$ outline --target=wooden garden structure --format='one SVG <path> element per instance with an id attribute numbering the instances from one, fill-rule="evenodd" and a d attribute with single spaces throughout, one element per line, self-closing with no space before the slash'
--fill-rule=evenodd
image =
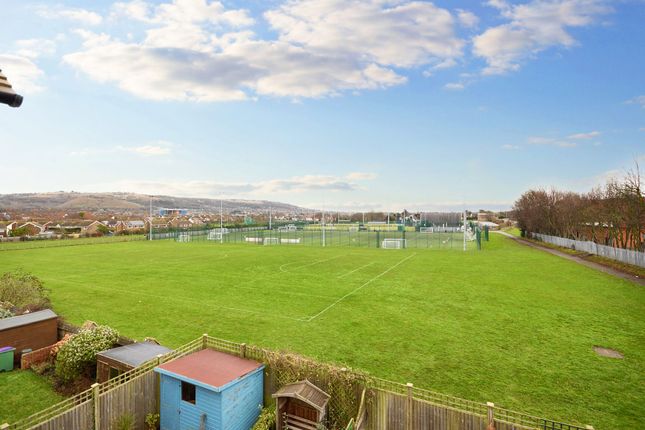
<path id="1" fill-rule="evenodd" d="M 276 430 L 290 429 L 291 430 L 316 430 L 325 418 L 330 395 L 325 392 L 307 380 L 297 382 L 286 385 L 271 396 L 276 399 Z"/>
<path id="2" fill-rule="evenodd" d="M 103 351 L 97 354 L 97 382 L 102 383 L 123 373 L 135 368 L 159 355 L 164 355 L 172 351 L 168 348 L 152 342 L 137 342 L 131 344 L 118 347 Z"/>

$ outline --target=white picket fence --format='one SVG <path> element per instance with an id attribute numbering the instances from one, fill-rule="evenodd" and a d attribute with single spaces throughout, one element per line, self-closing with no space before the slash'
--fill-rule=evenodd
<path id="1" fill-rule="evenodd" d="M 536 233 L 532 233 L 533 237 L 539 240 L 559 246 L 586 252 L 625 263 L 642 267 L 645 267 L 645 253 L 631 250 L 602 245 L 589 241 L 581 241 Z"/>

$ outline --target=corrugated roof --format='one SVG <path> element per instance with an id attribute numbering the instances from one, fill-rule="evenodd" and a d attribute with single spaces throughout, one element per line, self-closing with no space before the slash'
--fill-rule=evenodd
<path id="1" fill-rule="evenodd" d="M 321 412 L 324 412 L 325 407 L 331 396 L 307 380 L 301 381 L 286 385 L 272 395 L 273 398 L 284 397 L 296 398 L 312 406 Z"/>
<path id="2" fill-rule="evenodd" d="M 158 355 L 162 355 L 172 351 L 168 348 L 151 342 L 139 342 L 135 343 L 110 349 L 97 354 L 98 356 L 108 358 L 133 367 L 137 367 L 145 362 L 154 358 Z"/>
<path id="3" fill-rule="evenodd" d="M 26 314 L 2 319 L 0 319 L 0 331 L 14 328 L 58 317 L 51 309 L 47 309 L 40 311 L 33 312 Z"/>
<path id="4" fill-rule="evenodd" d="M 166 371 L 162 373 L 169 373 L 218 388 L 223 386 L 263 366 L 261 363 L 221 352 L 208 349 L 205 349 L 200 351 L 161 365 L 157 368 Z"/>

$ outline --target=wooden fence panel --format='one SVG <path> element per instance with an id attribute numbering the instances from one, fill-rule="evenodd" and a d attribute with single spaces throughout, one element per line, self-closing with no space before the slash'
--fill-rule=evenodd
<path id="1" fill-rule="evenodd" d="M 145 418 L 148 413 L 159 413 L 157 401 L 158 385 L 158 376 L 152 369 L 130 380 L 126 383 L 122 384 L 103 393 L 98 396 L 99 426 L 98 430 L 110 430 L 113 426 L 115 421 L 124 415 L 129 414 L 134 418 L 134 430 L 143 430 L 147 428 L 145 424 Z"/>
<path id="2" fill-rule="evenodd" d="M 79 405 L 67 410 L 63 413 L 55 417 L 30 428 L 30 430 L 93 430 L 94 422 L 93 405 L 91 400 L 87 400 Z"/>

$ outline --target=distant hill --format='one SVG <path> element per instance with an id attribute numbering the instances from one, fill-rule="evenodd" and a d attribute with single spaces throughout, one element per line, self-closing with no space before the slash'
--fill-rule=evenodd
<path id="1" fill-rule="evenodd" d="M 92 193 L 70 192 L 49 192 L 40 193 L 0 194 L 0 211 L 38 210 L 77 211 L 128 213 L 148 213 L 151 196 L 133 193 Z M 288 204 L 262 200 L 245 200 L 229 199 L 222 202 L 223 211 L 227 213 L 238 212 L 246 212 L 253 213 L 266 212 L 271 207 L 274 212 L 291 213 L 300 213 L 307 212 L 311 210 Z M 152 203 L 153 209 L 164 208 L 176 208 L 187 209 L 194 212 L 218 212 L 220 208 L 220 200 L 216 199 L 163 196 L 152 196 Z"/>

